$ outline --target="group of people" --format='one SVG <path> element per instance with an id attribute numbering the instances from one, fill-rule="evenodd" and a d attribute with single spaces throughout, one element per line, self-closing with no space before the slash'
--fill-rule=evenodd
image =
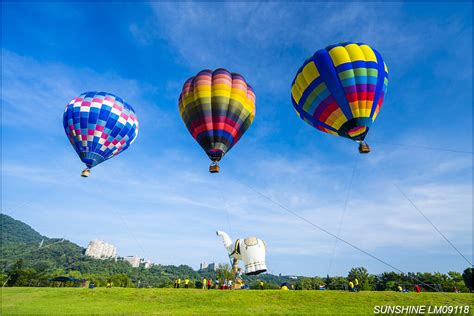
<path id="1" fill-rule="evenodd" d="M 349 289 L 349 291 L 353 292 L 357 292 L 359 289 L 359 282 L 357 278 L 355 278 L 354 281 L 350 280 L 349 281 L 348 285 Z"/>
<path id="2" fill-rule="evenodd" d="M 202 289 L 211 289 L 213 285 L 212 279 L 210 278 L 208 279 L 204 278 L 202 284 Z M 218 288 L 219 282 L 220 281 L 216 280 L 215 284 L 214 284 L 216 288 Z"/>
<path id="3" fill-rule="evenodd" d="M 179 278 L 175 280 L 174 284 L 174 288 L 180 288 L 181 284 L 181 279 Z M 189 286 L 189 278 L 185 278 L 184 281 L 184 288 L 188 288 Z"/>
<path id="4" fill-rule="evenodd" d="M 225 289 L 242 288 L 246 288 L 245 283 L 239 278 L 235 281 L 226 279 L 221 283 L 217 278 L 214 283 L 211 278 L 207 279 L 208 278 L 203 278 L 202 285 L 202 289 L 220 289 L 224 290 Z M 174 281 L 174 288 L 181 288 L 184 282 L 184 288 L 189 288 L 190 284 L 189 278 L 186 278 L 182 281 L 180 277 Z M 263 289 L 263 282 L 260 282 L 260 288 Z"/>
<path id="5" fill-rule="evenodd" d="M 357 278 L 356 278 L 352 281 L 351 279 L 348 284 L 349 290 L 349 291 L 353 292 L 357 292 L 359 289 L 359 282 Z M 409 292 L 409 291 L 401 286 L 402 285 L 398 285 L 397 290 L 399 292 L 404 292 L 402 293 Z M 417 284 L 414 287 L 415 292 L 420 293 L 422 288 L 421 289 L 421 285 Z"/>
<path id="6" fill-rule="evenodd" d="M 248 288 L 245 284 L 242 279 L 238 278 L 234 281 L 230 279 L 224 279 L 222 283 L 221 283 L 217 278 L 213 284 L 212 279 L 208 279 L 204 278 L 202 282 L 202 289 L 211 289 L 211 288 L 224 290 L 231 289 L 239 289 Z"/>

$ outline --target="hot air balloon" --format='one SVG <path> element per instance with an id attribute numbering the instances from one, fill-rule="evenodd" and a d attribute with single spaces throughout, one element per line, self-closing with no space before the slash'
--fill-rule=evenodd
<path id="1" fill-rule="evenodd" d="M 292 83 L 292 103 L 299 117 L 312 126 L 321 131 L 351 139 L 359 143 L 359 153 L 370 153 L 370 148 L 364 140 L 381 107 L 387 90 L 388 80 L 388 72 L 387 67 L 379 53 L 366 44 L 346 42 L 340 44 L 329 46 L 324 49 L 319 50 L 302 65 Z"/>
<path id="2" fill-rule="evenodd" d="M 224 231 L 217 231 L 216 234 L 222 238 L 225 247 L 228 252 L 230 258 L 232 258 L 232 270 L 235 275 L 238 270 L 238 261 L 240 260 L 244 262 L 245 266 L 245 275 L 256 275 L 267 271 L 265 260 L 266 256 L 266 249 L 267 247 L 265 241 L 255 237 L 248 237 L 244 239 L 237 239 L 234 244 L 231 239 Z"/>
<path id="3" fill-rule="evenodd" d="M 81 175 L 84 177 L 88 177 L 90 173 L 90 169 L 126 150 L 135 140 L 138 134 L 138 121 L 134 109 L 121 98 L 112 94 L 105 92 L 86 92 L 71 100 L 65 109 L 63 117 L 63 124 L 66 135 L 82 161 L 86 166 Z"/>
<path id="4" fill-rule="evenodd" d="M 180 114 L 187 128 L 192 136 L 204 150 L 212 162 L 209 170 L 212 174 L 220 171 L 218 163 L 222 158 L 239 140 L 252 123 L 255 115 L 255 94 L 251 86 L 247 84 L 243 76 L 236 73 L 232 73 L 225 69 L 220 68 L 213 71 L 205 69 L 186 81 L 181 92 L 178 103 Z"/>

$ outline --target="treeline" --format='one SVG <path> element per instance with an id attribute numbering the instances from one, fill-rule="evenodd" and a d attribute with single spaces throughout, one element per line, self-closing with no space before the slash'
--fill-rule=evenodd
<path id="1" fill-rule="evenodd" d="M 155 265 L 148 269 L 142 267 L 134 268 L 127 262 L 111 259 L 101 260 L 88 257 L 84 255 L 85 249 L 67 240 L 48 238 L 39 234 L 29 226 L 4 214 L 0 214 L 1 236 L 0 282 L 6 286 L 48 286 L 52 284 L 48 279 L 63 276 L 67 276 L 92 282 L 97 286 L 105 286 L 113 281 L 114 286 L 127 287 L 173 287 L 174 281 L 179 278 L 183 279 L 188 278 L 190 287 L 201 287 L 203 278 L 217 280 L 231 279 L 230 268 L 227 264 L 219 267 L 216 271 L 199 272 L 186 265 L 175 266 L 169 265 Z M 333 277 L 304 277 L 292 278 L 288 276 L 278 276 L 270 274 L 264 274 L 256 276 L 242 276 L 245 283 L 251 288 L 259 288 L 262 280 L 266 289 L 278 288 L 285 282 L 292 285 L 296 290 L 316 290 L 323 286 L 328 289 L 337 290 L 347 289 L 348 282 L 357 278 L 359 282 L 359 290 L 397 290 L 399 285 L 408 290 L 413 290 L 414 283 L 422 283 L 424 291 L 451 291 L 455 288 L 463 292 L 472 291 L 472 268 L 466 269 L 462 274 L 458 272 L 438 273 L 416 273 L 400 274 L 393 272 L 387 272 L 377 275 L 369 274 L 365 268 L 353 268 L 346 277 L 341 276 Z"/>
<path id="2" fill-rule="evenodd" d="M 456 290 L 463 292 L 473 292 L 472 268 L 468 268 L 462 273 L 452 271 L 445 274 L 437 272 L 435 273 L 409 273 L 405 274 L 393 272 L 386 272 L 376 275 L 368 273 L 367 269 L 361 267 L 350 269 L 347 277 L 328 277 L 323 278 L 319 277 L 300 277 L 293 284 L 295 289 L 300 290 L 315 290 L 320 289 L 320 286 L 333 290 L 347 290 L 349 281 L 358 280 L 359 284 L 358 289 L 362 291 L 397 291 L 399 286 L 408 291 L 413 291 L 415 285 L 419 283 L 424 291 L 437 291 L 452 292 Z"/>
<path id="3" fill-rule="evenodd" d="M 200 273 L 185 265 L 176 266 L 156 265 L 148 269 L 131 267 L 127 262 L 87 259 L 76 262 L 67 269 L 54 266 L 45 262 L 39 262 L 33 265 L 26 265 L 24 259 L 19 259 L 12 265 L 3 269 L 0 275 L 0 281 L 7 286 L 49 286 L 53 284 L 48 279 L 63 276 L 67 276 L 92 282 L 99 287 L 104 287 L 110 283 L 117 287 L 153 287 L 160 288 L 173 286 L 176 279 L 190 279 L 189 288 L 201 288 L 203 278 L 214 280 L 219 279 L 222 283 L 224 279 L 231 279 L 230 269 L 227 265 L 221 266 L 215 271 Z M 364 267 L 352 268 L 346 277 L 339 276 L 333 277 L 299 277 L 295 279 L 287 276 L 278 276 L 267 274 L 256 276 L 243 276 L 243 280 L 251 288 L 260 289 L 260 281 L 263 281 L 265 289 L 277 289 L 284 282 L 292 285 L 295 290 L 318 290 L 322 288 L 330 290 L 347 290 L 349 281 L 359 280 L 358 291 L 397 291 L 401 287 L 406 290 L 413 291 L 415 284 L 420 284 L 424 291 L 437 291 L 452 292 L 456 290 L 463 292 L 473 291 L 472 282 L 473 268 L 466 268 L 462 274 L 458 272 L 438 273 L 414 273 L 402 274 L 394 272 L 386 272 L 377 275 L 371 274 Z M 73 286 L 78 284 L 69 283 L 65 286 Z"/>

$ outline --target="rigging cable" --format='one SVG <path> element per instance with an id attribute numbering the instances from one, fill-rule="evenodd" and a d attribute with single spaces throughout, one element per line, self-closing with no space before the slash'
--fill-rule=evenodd
<path id="1" fill-rule="evenodd" d="M 280 203 L 267 196 L 254 188 L 244 183 L 243 185 L 255 192 L 262 197 L 271 202 L 292 215 L 307 223 L 315 228 L 336 239 L 359 251 L 387 266 L 401 273 L 406 275 L 410 278 L 418 282 L 435 291 L 435 292 L 439 292 L 439 290 L 410 275 L 406 273 L 402 270 L 385 261 L 363 249 L 340 237 L 334 234 L 320 226 L 312 222 L 306 218 L 293 211 L 287 207 Z"/>
<path id="2" fill-rule="evenodd" d="M 372 140 L 369 142 L 373 143 L 385 145 L 400 146 L 405 147 L 409 147 L 421 149 L 431 150 L 449 152 L 459 153 L 466 154 L 473 154 L 473 152 L 471 151 L 458 150 L 441 148 L 427 146 L 413 145 L 409 144 L 391 143 L 376 141 L 372 141 Z"/>
<path id="3" fill-rule="evenodd" d="M 391 184 L 397 188 L 397 189 L 401 194 L 412 206 L 434 229 L 459 255 L 472 267 L 473 266 L 472 262 L 468 260 L 466 256 L 464 256 L 458 248 L 448 239 L 446 235 L 441 232 L 435 224 L 431 221 L 429 217 L 422 212 L 420 208 L 416 206 L 416 205 L 407 195 L 400 187 L 400 186 L 393 182 Z M 381 167 L 381 171 L 386 175 L 387 175 L 386 171 L 386 167 Z M 389 178 L 391 177 L 387 177 L 385 178 Z"/>
<path id="4" fill-rule="evenodd" d="M 444 238 L 447 243 L 461 256 L 462 256 L 467 263 L 472 267 L 473 266 L 472 262 L 467 259 L 458 249 L 446 236 L 446 235 L 442 233 L 432 221 L 418 208 L 415 204 L 401 189 L 398 185 L 394 184 L 393 184 L 398 190 L 413 207 L 413 208 L 417 210 L 419 214 L 421 214 L 430 225 L 437 231 L 440 236 Z"/>
<path id="5" fill-rule="evenodd" d="M 222 202 L 223 207 L 225 211 L 227 224 L 229 229 L 230 234 L 233 235 L 233 234 L 229 218 L 228 205 L 226 200 L 224 196 L 224 181 L 222 176 L 220 180 L 221 184 L 219 190 L 221 196 Z"/>
<path id="6" fill-rule="evenodd" d="M 340 236 L 340 234 L 342 227 L 343 222 L 347 208 L 348 202 L 350 196 L 356 169 L 359 158 L 360 155 L 358 155 L 354 163 L 354 164 L 350 181 L 349 186 L 346 197 L 343 210 L 340 221 L 338 229 L 336 236 Z M 328 269 L 327 275 L 329 275 L 333 262 L 334 257 L 338 242 L 338 239 L 336 239 L 334 245 L 329 264 Z"/>

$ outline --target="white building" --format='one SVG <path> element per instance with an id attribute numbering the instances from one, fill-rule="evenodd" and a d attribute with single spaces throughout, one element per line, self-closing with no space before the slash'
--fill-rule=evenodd
<path id="1" fill-rule="evenodd" d="M 85 255 L 88 256 L 95 258 L 102 259 L 111 258 L 115 258 L 117 255 L 117 251 L 115 246 L 104 241 L 100 240 L 94 240 L 89 242 L 88 246 L 85 252 Z"/>
<path id="2" fill-rule="evenodd" d="M 151 260 L 147 260 L 141 259 L 141 265 L 146 269 L 151 268 L 153 266 L 153 262 Z"/>
<path id="3" fill-rule="evenodd" d="M 130 263 L 132 267 L 136 267 L 135 268 L 139 267 L 141 261 L 140 257 L 136 256 L 125 256 L 124 259 L 124 261 L 126 261 Z"/>
<path id="4" fill-rule="evenodd" d="M 204 263 L 200 263 L 200 266 L 199 271 L 209 271 L 207 272 L 215 271 L 216 269 L 216 264 L 214 263 L 210 263 L 202 262 Z"/>

